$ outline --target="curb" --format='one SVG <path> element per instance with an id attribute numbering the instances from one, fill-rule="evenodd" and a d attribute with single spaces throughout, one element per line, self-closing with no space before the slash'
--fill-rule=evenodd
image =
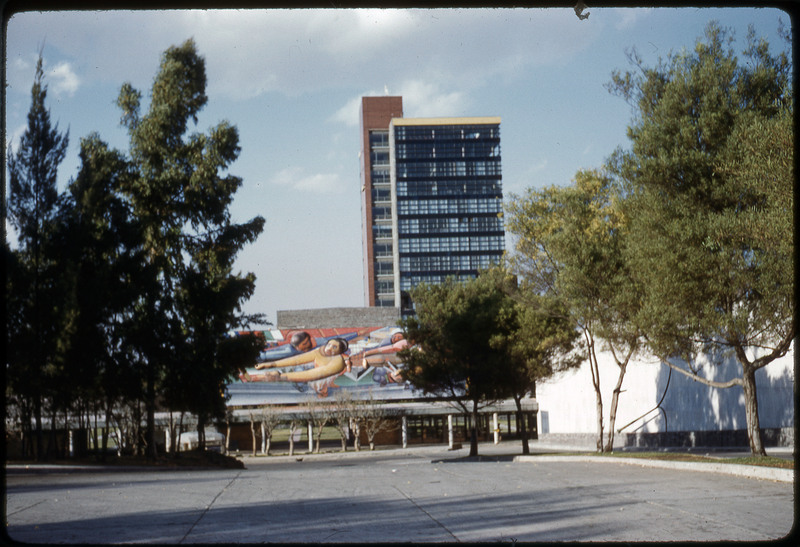
<path id="1" fill-rule="evenodd" d="M 619 463 L 644 467 L 687 470 L 692 471 L 717 473 L 782 482 L 794 482 L 794 470 L 768 467 L 752 466 L 737 464 L 685 462 L 680 462 L 634 458 L 612 458 L 597 456 L 516 456 L 512 461 L 523 463 L 554 462 L 581 462 L 604 463 Z"/>

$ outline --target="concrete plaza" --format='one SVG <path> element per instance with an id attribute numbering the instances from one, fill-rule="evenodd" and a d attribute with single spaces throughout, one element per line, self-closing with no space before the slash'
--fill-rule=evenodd
<path id="1" fill-rule="evenodd" d="M 783 538 L 794 530 L 794 483 L 784 477 L 774 480 L 715 472 L 697 472 L 688 467 L 661 468 L 576 458 L 515 458 L 520 444 L 509 442 L 481 445 L 479 459 L 466 458 L 467 450 L 449 451 L 443 446 L 313 455 L 244 458 L 244 470 L 158 470 L 64 467 L 39 468 L 16 466 L 7 468 L 6 493 L 7 537 L 19 543 L 205 543 L 526 542 L 559 541 L 756 541 Z"/>

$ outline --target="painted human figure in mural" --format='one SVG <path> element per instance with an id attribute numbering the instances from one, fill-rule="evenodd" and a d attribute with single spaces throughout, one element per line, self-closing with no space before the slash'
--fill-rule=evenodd
<path id="1" fill-rule="evenodd" d="M 410 347 L 402 331 L 398 330 L 391 335 L 387 342 L 376 347 L 349 357 L 348 361 L 351 366 L 366 367 L 374 367 L 373 380 L 381 385 L 389 383 L 403 383 L 402 372 L 398 367 L 402 364 L 402 360 L 398 357 L 397 352 Z"/>
<path id="2" fill-rule="evenodd" d="M 289 339 L 289 343 L 276 347 L 265 349 L 258 357 L 259 361 L 271 361 L 303 353 L 312 350 L 318 346 L 318 340 L 309 335 L 307 331 L 297 331 L 292 333 Z"/>
<path id="3" fill-rule="evenodd" d="M 332 336 L 320 337 L 314 337 L 305 330 L 293 331 L 287 334 L 288 343 L 284 342 L 276 347 L 271 347 L 264 349 L 258 357 L 259 362 L 273 361 L 284 358 L 304 353 L 311 350 L 324 345 L 330 340 L 334 338 L 340 338 L 349 342 L 358 339 L 366 334 L 369 329 L 356 329 L 355 331 L 343 333 L 339 333 Z"/>
<path id="4" fill-rule="evenodd" d="M 314 388 L 320 396 L 327 396 L 328 387 L 332 385 L 335 378 L 348 369 L 344 354 L 348 349 L 348 342 L 342 338 L 332 338 L 324 345 L 310 351 L 275 361 L 258 363 L 254 368 L 258 369 L 293 368 L 305 365 L 312 365 L 310 369 L 290 372 L 271 371 L 264 374 L 251 374 L 244 373 L 241 377 L 243 381 L 262 382 L 306 382 Z"/>

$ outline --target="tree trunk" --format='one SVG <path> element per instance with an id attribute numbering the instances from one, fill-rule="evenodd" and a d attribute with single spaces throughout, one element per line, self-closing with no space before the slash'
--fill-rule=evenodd
<path id="1" fill-rule="evenodd" d="M 610 406 L 610 413 L 608 434 L 607 443 L 605 449 L 606 452 L 613 452 L 613 445 L 615 433 L 615 424 L 619 398 L 627 366 L 627 362 L 620 364 L 618 363 L 620 370 L 615 388 L 614 389 Z"/>
<path id="2" fill-rule="evenodd" d="M 147 453 L 146 455 L 149 460 L 155 460 L 157 455 L 156 451 L 155 438 L 155 372 L 153 363 L 148 361 L 147 370 L 147 398 L 146 407 L 147 417 L 146 440 Z"/>
<path id="3" fill-rule="evenodd" d="M 49 441 L 48 446 L 45 452 L 48 458 L 51 456 L 58 456 L 58 442 L 56 428 L 56 414 L 54 409 L 49 419 L 51 420 L 50 426 L 50 430 Z"/>
<path id="4" fill-rule="evenodd" d="M 292 456 L 294 452 L 294 435 L 297 429 L 296 422 L 292 421 L 289 428 L 289 456 Z"/>
<path id="5" fill-rule="evenodd" d="M 105 411 L 105 423 L 102 430 L 102 439 L 101 441 L 102 449 L 101 455 L 103 462 L 105 459 L 108 447 L 108 442 L 111 430 L 111 422 L 112 416 L 111 407 L 110 403 L 107 403 Z"/>
<path id="6" fill-rule="evenodd" d="M 361 431 L 360 422 L 356 420 L 354 423 L 354 432 L 355 436 L 354 439 L 354 450 L 359 452 L 361 448 L 360 431 Z"/>
<path id="7" fill-rule="evenodd" d="M 42 461 L 44 458 L 43 454 L 44 448 L 44 444 L 42 424 L 42 408 L 41 397 L 37 394 L 34 403 L 35 434 L 35 461 Z"/>
<path id="8" fill-rule="evenodd" d="M 521 405 L 521 397 L 514 397 L 515 402 L 517 409 L 517 429 L 520 434 L 522 446 L 522 454 L 526 455 L 530 454 L 528 429 Z"/>
<path id="9" fill-rule="evenodd" d="M 176 438 L 176 454 L 180 453 L 181 447 L 180 439 L 183 431 L 184 411 L 181 411 Z M 227 444 L 226 446 L 226 453 L 227 451 Z M 227 438 L 226 441 L 227 443 Z"/>
<path id="10" fill-rule="evenodd" d="M 257 456 L 257 437 L 254 418 L 251 412 L 250 417 L 250 424 L 252 443 L 252 456 Z M 228 437 L 230 433 L 230 430 L 228 430 Z"/>
<path id="11" fill-rule="evenodd" d="M 478 401 L 473 401 L 472 416 L 471 432 L 470 447 L 470 451 L 469 456 L 473 457 L 478 455 Z"/>
<path id="12" fill-rule="evenodd" d="M 596 448 L 598 452 L 603 452 L 603 435 L 604 431 L 602 393 L 601 394 L 599 368 L 595 351 L 594 341 L 592 335 L 584 328 L 584 335 L 586 340 L 593 385 L 596 397 L 596 409 L 597 431 Z"/>
<path id="13" fill-rule="evenodd" d="M 746 415 L 747 431 L 752 456 L 766 456 L 766 452 L 764 447 L 763 442 L 759 419 L 757 394 L 755 374 L 755 369 L 745 364 L 743 367 L 743 389 Z"/>

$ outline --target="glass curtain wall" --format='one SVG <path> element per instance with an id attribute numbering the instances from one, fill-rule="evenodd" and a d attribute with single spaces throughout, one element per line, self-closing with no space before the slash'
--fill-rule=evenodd
<path id="1" fill-rule="evenodd" d="M 479 270 L 499 261 L 504 252 L 504 229 L 502 213 L 502 183 L 499 124 L 468 124 L 454 123 L 429 125 L 394 125 L 395 182 L 396 186 L 400 293 L 404 296 L 419 282 L 439 283 L 450 276 L 460 279 L 474 278 Z M 414 311 L 406 307 L 400 311 L 406 316 Z M 401 298 L 402 303 L 408 305 L 407 298 Z"/>

